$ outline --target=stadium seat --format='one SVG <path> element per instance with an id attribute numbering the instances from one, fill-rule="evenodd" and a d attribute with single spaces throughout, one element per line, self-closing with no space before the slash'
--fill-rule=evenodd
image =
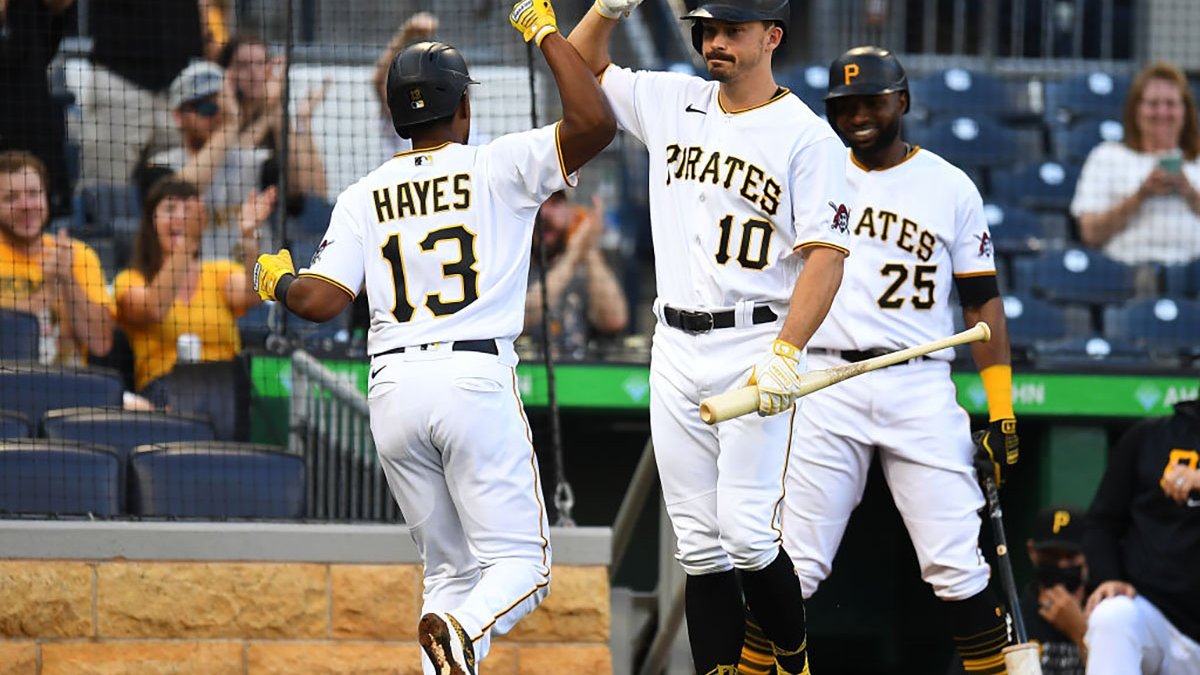
<path id="1" fill-rule="evenodd" d="M 1200 302 L 1181 298 L 1164 297 L 1136 300 L 1125 305 L 1106 308 L 1104 314 L 1105 336 L 1132 341 L 1151 351 L 1168 352 L 1186 351 L 1190 353 L 1196 350 L 1200 333 Z"/>
<path id="2" fill-rule="evenodd" d="M 328 228 L 333 209 L 333 205 L 323 198 L 312 195 L 305 195 L 303 202 L 303 209 L 299 216 L 289 219 L 290 226 L 288 232 L 294 240 L 312 240 L 318 243 Z M 294 258 L 297 268 L 308 267 L 311 257 L 302 259 Z"/>
<path id="3" fill-rule="evenodd" d="M 264 302 L 251 309 L 245 314 L 237 319 L 238 328 L 243 348 L 256 349 L 265 349 L 266 338 L 271 334 L 271 315 L 276 304 L 272 302 Z"/>
<path id="4" fill-rule="evenodd" d="M 1026 164 L 1011 168 L 997 167 L 991 174 L 992 197 L 1035 210 L 1054 210 L 1066 212 L 1074 194 L 1080 171 L 1079 165 L 1048 161 L 1038 163 Z"/>
<path id="5" fill-rule="evenodd" d="M 242 358 L 229 361 L 178 363 L 164 379 L 167 394 L 166 403 L 169 410 L 206 419 L 211 425 L 216 440 L 243 441 L 249 438 L 250 379 L 247 364 Z"/>
<path id="6" fill-rule="evenodd" d="M 1094 335 L 1039 343 L 1033 347 L 1033 360 L 1040 368 L 1053 369 L 1093 369 L 1098 366 L 1142 368 L 1153 365 L 1158 365 L 1146 350 L 1129 341 Z"/>
<path id="7" fill-rule="evenodd" d="M 1047 218 L 1043 214 L 1039 214 L 1017 206 L 1006 205 L 1002 203 L 990 202 L 984 205 L 984 211 L 996 251 L 1001 254 L 1026 254 L 1061 245 L 1065 238 L 1066 226 L 1061 219 Z M 1054 224 L 1048 226 L 1047 221 Z"/>
<path id="8" fill-rule="evenodd" d="M 48 412 L 42 422 L 42 428 L 47 438 L 70 440 L 107 445 L 117 451 L 122 460 L 127 459 L 135 447 L 154 443 L 192 441 L 210 441 L 214 439 L 212 427 L 207 420 L 195 416 L 155 411 L 142 411 L 86 407 L 54 410 Z"/>
<path id="9" fill-rule="evenodd" d="M 1009 81 L 986 73 L 958 68 L 949 68 L 910 80 L 911 114 L 918 118 L 937 118 L 947 116 L 987 116 L 997 119 L 1014 121 L 1035 118 L 1030 98 L 1028 84 L 1024 81 Z"/>
<path id="10" fill-rule="evenodd" d="M 0 364 L 0 408 L 21 412 L 31 421 L 40 421 L 48 410 L 82 406 L 121 406 L 124 388 L 120 375 L 108 369 L 94 367 L 82 368 L 16 363 Z"/>
<path id="11" fill-rule="evenodd" d="M 33 427 L 29 419 L 21 413 L 9 410 L 0 410 L 0 439 L 8 439 L 27 438 L 33 436 Z"/>
<path id="12" fill-rule="evenodd" d="M 1200 259 L 1187 264 L 1167 266 L 1164 273 L 1166 293 L 1172 295 L 1193 296 L 1200 296 Z"/>
<path id="13" fill-rule="evenodd" d="M 1013 271 L 1016 284 L 1020 290 L 1057 302 L 1093 304 L 1098 305 L 1123 302 L 1135 295 L 1135 273 L 1133 268 L 1110 258 L 1095 250 L 1073 247 L 1045 251 L 1027 260 L 1017 260 Z"/>
<path id="14" fill-rule="evenodd" d="M 814 64 L 808 64 L 788 69 L 782 72 L 778 80 L 779 85 L 786 87 L 819 116 L 824 116 L 825 112 L 824 97 L 828 89 L 828 79 L 829 69 L 828 65 Z"/>
<path id="15" fill-rule="evenodd" d="M 145 516 L 208 518 L 300 518 L 306 515 L 306 471 L 304 458 L 272 446 L 214 441 L 208 442 L 162 443 L 137 447 L 129 461 L 129 510 L 131 514 Z"/>
<path id="16" fill-rule="evenodd" d="M 82 186 L 75 198 L 74 221 L 71 228 L 73 235 L 82 237 L 111 235 L 118 229 L 117 220 L 137 222 L 140 212 L 139 198 L 136 187 L 132 184 L 119 184 L 93 183 Z M 123 224 L 120 229 L 127 229 L 128 226 Z"/>
<path id="17" fill-rule="evenodd" d="M 1036 129 L 1015 129 L 1003 126 L 985 117 L 958 116 L 935 119 L 925 126 L 910 129 L 906 140 L 931 150 L 958 167 L 984 167 L 1007 166 L 1018 162 L 1039 159 L 1043 156 L 1041 132 Z"/>
<path id="18" fill-rule="evenodd" d="M 6 309 L 0 309 L 0 361 L 37 361 L 39 357 L 40 329 L 38 318 L 34 314 Z"/>
<path id="19" fill-rule="evenodd" d="M 1067 314 L 1064 308 L 1026 294 L 1015 293 L 1003 296 L 1003 303 L 1011 347 L 1014 352 L 1026 353 L 1039 342 L 1063 339 L 1071 334 Z"/>
<path id="20" fill-rule="evenodd" d="M 1129 75 L 1100 72 L 1094 72 L 1067 77 L 1060 80 L 1052 80 L 1044 83 L 1045 118 L 1049 124 L 1069 124 L 1082 117 L 1095 117 L 1120 120 L 1125 99 L 1132 81 Z"/>
<path id="21" fill-rule="evenodd" d="M 1124 134 L 1123 126 L 1119 120 L 1109 119 L 1086 118 L 1070 125 L 1051 125 L 1052 144 L 1055 158 L 1062 162 L 1072 164 L 1082 164 L 1094 147 L 1105 141 L 1122 141 Z"/>
<path id="22" fill-rule="evenodd" d="M 88 514 L 108 517 L 122 514 L 123 503 L 122 462 L 114 450 L 105 447 L 67 441 L 42 439 L 0 440 L 0 512 L 30 514 Z"/>

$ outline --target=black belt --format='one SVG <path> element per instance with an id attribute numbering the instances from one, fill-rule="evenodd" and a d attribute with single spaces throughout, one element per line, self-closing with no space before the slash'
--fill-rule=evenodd
<path id="1" fill-rule="evenodd" d="M 485 339 L 481 340 L 465 340 L 452 342 L 451 351 L 466 351 L 477 352 L 494 355 L 498 355 L 500 353 L 495 339 Z M 381 356 L 393 354 L 403 353 L 410 349 L 413 350 L 425 351 L 437 343 L 427 343 L 429 344 L 416 345 L 409 347 L 399 347 L 390 349 L 372 356 Z"/>
<path id="2" fill-rule="evenodd" d="M 735 310 L 723 310 L 714 312 L 687 310 L 678 309 L 668 305 L 663 305 L 663 312 L 664 320 L 668 326 L 691 333 L 706 333 L 712 330 L 733 327 L 735 323 Z M 752 312 L 752 324 L 773 323 L 778 317 L 774 311 L 767 305 L 756 305 Z"/>
<path id="3" fill-rule="evenodd" d="M 840 350 L 815 347 L 811 347 L 807 350 L 809 354 L 835 356 L 848 362 L 855 363 L 894 352 L 895 350 L 884 348 L 875 348 L 864 350 Z M 893 365 L 901 365 L 907 363 L 933 359 L 926 355 L 920 355 Z"/>

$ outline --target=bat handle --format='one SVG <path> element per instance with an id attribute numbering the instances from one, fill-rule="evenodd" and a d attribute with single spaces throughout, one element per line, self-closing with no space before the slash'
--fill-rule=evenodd
<path id="1" fill-rule="evenodd" d="M 1028 643 L 1028 636 L 1021 609 L 1015 581 L 1012 570 L 1010 552 L 1007 544 L 1002 517 L 1003 516 L 995 480 L 989 476 L 984 481 L 984 489 L 996 547 L 997 565 L 1012 620 L 1017 643 Z"/>

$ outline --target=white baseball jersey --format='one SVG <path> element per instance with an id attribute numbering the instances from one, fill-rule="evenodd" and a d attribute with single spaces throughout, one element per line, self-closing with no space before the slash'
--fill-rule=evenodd
<path id="1" fill-rule="evenodd" d="M 538 207 L 551 193 L 575 184 L 562 165 L 556 125 L 504 136 L 484 146 L 447 145 L 401 153 L 346 189 L 338 198 L 326 234 L 311 263 L 300 275 L 320 277 L 355 295 L 365 284 L 372 313 L 367 349 L 371 354 L 424 343 L 494 338 L 513 339 L 522 331 L 532 228 Z"/>
<path id="2" fill-rule="evenodd" d="M 954 332 L 953 314 L 959 308 L 950 306 L 949 299 L 953 277 L 995 274 L 992 242 L 978 190 L 964 172 L 928 150 L 915 148 L 901 164 L 882 171 L 870 171 L 851 158 L 847 165 L 849 181 L 854 192 L 849 229 L 855 240 L 854 255 L 846 260 L 842 285 L 826 318 L 808 344 L 813 347 L 843 350 L 908 347 L 946 337 Z M 932 356 L 946 360 L 953 359 L 954 350 L 944 350 Z"/>
<path id="3" fill-rule="evenodd" d="M 801 263 L 796 251 L 812 244 L 847 250 L 849 241 L 844 149 L 829 126 L 786 89 L 766 103 L 747 110 L 727 111 L 718 99 L 719 83 L 681 74 L 637 71 L 610 65 L 603 75 L 602 87 L 612 105 L 620 127 L 642 141 L 649 150 L 651 227 L 656 257 L 657 290 L 660 301 L 676 306 L 706 308 L 729 307 L 744 299 L 772 304 L 782 316 L 790 298 Z"/>

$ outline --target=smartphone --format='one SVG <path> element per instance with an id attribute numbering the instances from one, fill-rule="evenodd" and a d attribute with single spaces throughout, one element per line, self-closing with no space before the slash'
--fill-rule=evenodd
<path id="1" fill-rule="evenodd" d="M 1181 154 L 1172 154 L 1162 155 L 1157 163 L 1160 169 L 1167 173 L 1175 174 L 1181 172 L 1182 159 Z"/>

